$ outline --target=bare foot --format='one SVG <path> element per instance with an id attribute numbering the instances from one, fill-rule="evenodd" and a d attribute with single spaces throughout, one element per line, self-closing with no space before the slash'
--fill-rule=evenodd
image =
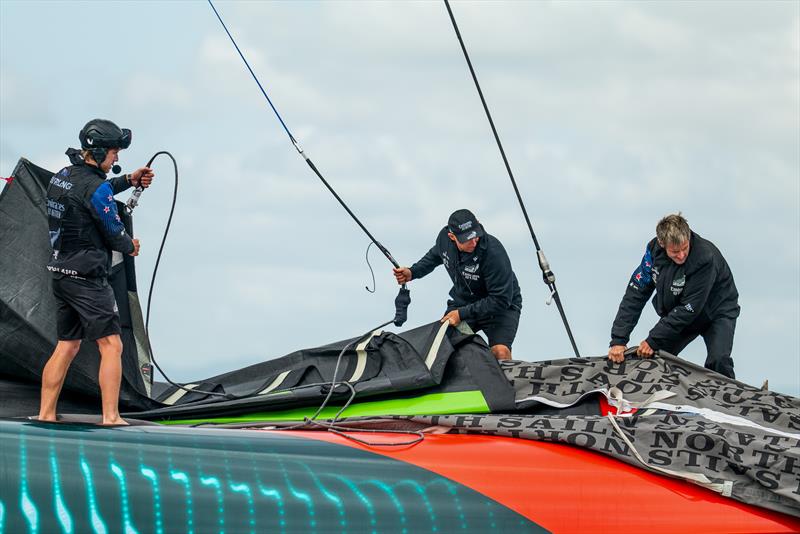
<path id="1" fill-rule="evenodd" d="M 120 417 L 117 417 L 113 419 L 103 419 L 102 423 L 100 424 L 103 426 L 125 426 L 130 424 Z"/>
<path id="2" fill-rule="evenodd" d="M 32 419 L 43 422 L 57 422 L 57 416 L 55 415 L 50 415 L 44 416 L 46 415 L 39 415 L 30 419 Z"/>

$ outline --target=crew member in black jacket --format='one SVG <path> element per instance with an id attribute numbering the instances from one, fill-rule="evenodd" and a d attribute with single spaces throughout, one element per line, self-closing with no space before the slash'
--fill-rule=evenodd
<path id="1" fill-rule="evenodd" d="M 43 370 L 39 420 L 55 421 L 58 397 L 71 362 L 77 354 L 83 338 L 96 342 L 101 356 L 99 379 L 102 401 L 102 424 L 125 424 L 118 412 L 122 349 L 120 321 L 114 294 L 107 280 L 111 266 L 112 251 L 137 256 L 140 242 L 128 235 L 119 217 L 113 196 L 132 186 L 148 187 L 155 175 L 150 168 L 143 167 L 130 174 L 106 180 L 107 174 L 118 159 L 118 152 L 131 144 L 131 132 L 107 120 L 95 119 L 86 124 L 79 134 L 82 150 L 68 149 L 71 164 L 52 177 L 47 190 L 47 208 L 50 240 L 53 252 L 47 267 L 53 275 L 52 286 L 57 305 L 57 346 Z"/>
<path id="2" fill-rule="evenodd" d="M 661 319 L 650 331 L 647 338 L 638 345 L 637 355 L 651 357 L 655 350 L 663 350 L 676 355 L 698 336 L 702 336 L 707 348 L 705 367 L 731 378 L 735 378 L 733 361 L 731 357 L 736 320 L 739 315 L 738 294 L 730 268 L 720 252 L 714 244 L 691 231 L 685 218 L 680 213 L 664 217 L 656 227 L 657 237 L 649 242 L 640 266 L 633 273 L 613 324 L 608 358 L 615 362 L 621 362 L 630 334 L 636 325 L 646 302 L 655 289 L 656 294 L 652 302 Z"/>
<path id="3" fill-rule="evenodd" d="M 519 285 L 504 247 L 497 238 L 484 232 L 483 227 L 469 210 L 461 209 L 451 215 L 446 226 L 438 234 L 435 245 L 417 262 L 409 268 L 403 267 L 393 269 L 399 285 L 426 276 L 438 266 L 443 264 L 453 283 L 445 314 L 441 321 L 455 326 L 464 320 L 474 332 L 484 330 L 493 354 L 498 360 L 511 359 L 511 347 L 517 331 L 522 303 Z"/>

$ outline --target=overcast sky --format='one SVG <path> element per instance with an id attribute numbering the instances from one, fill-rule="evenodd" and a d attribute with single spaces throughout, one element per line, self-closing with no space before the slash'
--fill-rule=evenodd
<path id="1" fill-rule="evenodd" d="M 800 396 L 800 2 L 453 2 L 453 7 L 537 234 L 553 268 L 570 323 L 583 355 L 606 354 L 612 320 L 627 283 L 661 215 L 681 210 L 694 230 L 720 247 L 734 273 L 742 307 L 733 352 L 738 378 L 757 386 L 768 377 L 772 389 Z M 181 169 L 178 203 L 152 301 L 151 336 L 157 359 L 174 380 L 196 379 L 358 334 L 392 318 L 396 287 L 387 260 L 372 249 L 378 291 L 371 295 L 363 288 L 372 282 L 363 256 L 369 242 L 296 153 L 206 2 L 57 2 L 0 0 L 0 175 L 8 177 L 20 156 L 55 172 L 66 164 L 65 148 L 77 145 L 77 132 L 88 119 L 102 116 L 134 131 L 133 143 L 120 160 L 127 172 L 143 164 L 158 150 L 170 150 Z M 571 356 L 571 349 L 554 305 L 548 307 L 534 248 L 442 2 L 226 2 L 216 4 L 285 121 L 321 171 L 371 231 L 402 264 L 410 265 L 427 251 L 452 210 L 468 207 L 507 248 L 522 288 L 524 306 L 514 352 L 515 359 L 538 360 Z M 140 293 L 145 297 L 172 196 L 173 178 L 169 159 L 156 162 L 157 180 L 135 212 L 135 232 L 143 243 L 138 265 Z M 451 283 L 442 268 L 413 284 L 409 328 L 440 318 Z M 632 339 L 642 340 L 657 319 L 649 304 Z M 702 365 L 706 348 L 698 339 L 681 356 Z"/>

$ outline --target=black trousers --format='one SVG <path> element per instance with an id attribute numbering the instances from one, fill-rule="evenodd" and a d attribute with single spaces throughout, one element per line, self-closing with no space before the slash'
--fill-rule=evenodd
<path id="1" fill-rule="evenodd" d="M 683 336 L 672 344 L 660 348 L 672 354 L 677 355 L 697 337 L 702 336 L 707 349 L 707 358 L 703 367 L 724 375 L 730 378 L 735 378 L 734 365 L 731 355 L 736 322 L 736 318 L 723 318 L 715 319 L 703 325 L 691 325 L 683 332 Z"/>

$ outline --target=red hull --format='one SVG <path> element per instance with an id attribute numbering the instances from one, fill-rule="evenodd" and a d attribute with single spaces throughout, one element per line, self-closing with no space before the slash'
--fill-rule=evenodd
<path id="1" fill-rule="evenodd" d="M 427 435 L 423 442 L 411 447 L 368 447 L 331 433 L 321 432 L 291 432 L 296 435 L 354 447 L 419 466 L 465 485 L 508 507 L 552 532 L 646 532 L 650 534 L 685 532 L 721 533 L 800 533 L 800 519 L 743 504 L 692 484 L 651 473 L 597 453 L 565 445 L 501 437 L 473 435 Z M 366 441 L 398 441 L 398 435 L 353 433 Z"/>

